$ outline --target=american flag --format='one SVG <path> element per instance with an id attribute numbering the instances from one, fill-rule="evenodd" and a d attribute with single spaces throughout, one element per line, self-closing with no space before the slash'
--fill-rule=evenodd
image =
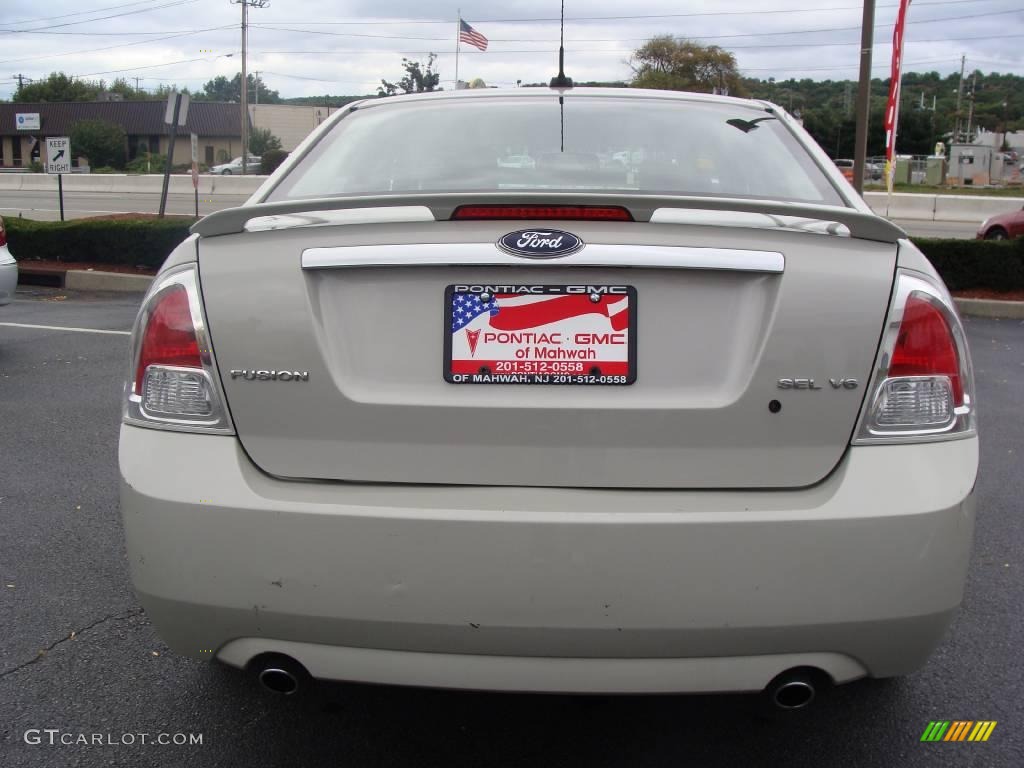
<path id="1" fill-rule="evenodd" d="M 488 43 L 488 39 L 466 22 L 460 18 L 460 26 L 459 37 L 460 41 L 466 43 L 475 47 L 481 51 L 486 51 Z"/>
<path id="2" fill-rule="evenodd" d="M 628 298 L 616 295 L 603 295 L 595 302 L 585 294 L 542 296 L 519 296 L 512 294 L 495 294 L 488 303 L 482 302 L 477 294 L 454 293 L 452 297 L 452 333 L 456 333 L 481 315 L 489 313 L 487 324 L 490 328 L 501 331 L 517 331 L 539 327 L 571 318 L 591 314 L 603 315 L 609 318 L 612 330 L 623 331 L 629 327 Z"/>
<path id="3" fill-rule="evenodd" d="M 492 317 L 499 313 L 498 301 L 494 297 L 488 302 L 482 302 L 478 294 L 467 294 L 455 293 L 452 298 L 452 332 L 454 333 L 468 324 L 477 317 L 488 311 Z"/>

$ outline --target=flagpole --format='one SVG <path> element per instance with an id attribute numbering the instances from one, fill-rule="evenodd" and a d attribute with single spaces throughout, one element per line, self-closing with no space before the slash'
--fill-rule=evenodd
<path id="1" fill-rule="evenodd" d="M 458 9 L 458 17 L 456 35 L 456 46 L 455 69 L 455 84 L 454 89 L 458 91 L 459 75 L 459 56 L 460 48 L 461 26 L 461 9 Z"/>

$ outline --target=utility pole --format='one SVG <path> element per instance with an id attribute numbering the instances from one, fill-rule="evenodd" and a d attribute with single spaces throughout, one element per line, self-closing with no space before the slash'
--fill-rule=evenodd
<path id="1" fill-rule="evenodd" d="M 957 94 L 956 117 L 953 141 L 955 143 L 960 141 L 961 133 L 961 128 L 962 114 L 961 109 L 964 81 L 964 76 L 966 56 L 962 54 L 961 63 L 961 67 L 959 83 Z"/>
<path id="2" fill-rule="evenodd" d="M 17 79 L 18 83 L 18 89 L 17 93 L 20 93 L 26 80 L 31 83 L 35 81 L 33 79 L 23 75 L 19 73 L 11 77 Z"/>
<path id="3" fill-rule="evenodd" d="M 256 128 L 256 114 L 258 111 L 260 83 L 260 71 L 254 71 L 255 99 L 255 104 L 256 108 L 253 115 L 253 128 Z"/>
<path id="4" fill-rule="evenodd" d="M 248 153 L 248 122 L 247 55 L 248 7 L 261 8 L 269 7 L 270 0 L 231 0 L 232 3 L 241 5 L 241 68 L 240 91 L 240 122 L 242 153 L 241 171 L 243 175 L 247 175 Z"/>
<path id="5" fill-rule="evenodd" d="M 859 82 L 856 105 L 856 124 L 853 185 L 858 194 L 862 194 L 866 160 L 868 125 L 870 106 L 871 70 L 875 8 L 875 0 L 864 0 L 861 37 Z"/>
<path id="6" fill-rule="evenodd" d="M 136 92 L 141 90 L 140 86 L 140 82 L 142 78 L 136 75 L 133 79 L 135 80 L 135 88 Z"/>
<path id="7" fill-rule="evenodd" d="M 972 131 L 973 114 L 975 101 L 977 70 L 975 70 L 972 79 L 972 83 L 970 95 L 970 101 L 967 127 L 965 141 L 969 143 L 972 141 L 971 135 Z"/>

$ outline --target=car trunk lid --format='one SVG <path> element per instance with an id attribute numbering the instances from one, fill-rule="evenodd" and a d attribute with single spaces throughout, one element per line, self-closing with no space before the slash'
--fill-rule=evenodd
<path id="1" fill-rule="evenodd" d="M 774 488 L 812 485 L 830 473 L 846 451 L 871 371 L 889 300 L 896 255 L 895 245 L 830 235 L 660 223 L 557 222 L 586 245 L 575 254 L 542 262 L 506 255 L 494 244 L 513 230 L 549 227 L 542 221 L 433 221 L 296 228 L 201 238 L 200 272 L 209 325 L 238 438 L 258 467 L 280 477 L 377 482 L 586 487 L 689 488 Z M 455 384 L 445 380 L 443 360 L 453 329 L 445 313 L 446 290 L 471 285 L 625 286 L 631 290 L 636 382 L 627 385 Z"/>

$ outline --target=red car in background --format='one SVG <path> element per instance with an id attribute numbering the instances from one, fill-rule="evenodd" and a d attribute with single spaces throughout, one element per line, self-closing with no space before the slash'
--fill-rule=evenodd
<path id="1" fill-rule="evenodd" d="M 976 235 L 978 239 L 995 240 L 1009 239 L 1024 236 L 1024 209 L 1016 211 L 997 215 L 985 220 L 979 228 Z"/>

